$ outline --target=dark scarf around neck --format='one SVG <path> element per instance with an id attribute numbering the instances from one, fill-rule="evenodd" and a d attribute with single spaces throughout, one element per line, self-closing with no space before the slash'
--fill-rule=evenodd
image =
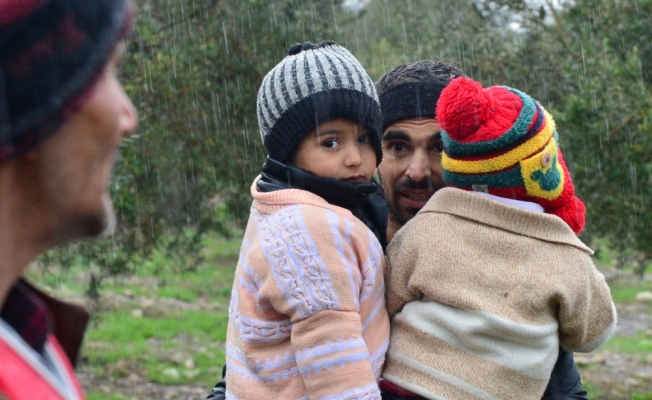
<path id="1" fill-rule="evenodd" d="M 375 180 L 365 184 L 354 184 L 330 178 L 319 177 L 309 171 L 286 165 L 268 157 L 262 168 L 261 177 L 257 182 L 257 189 L 262 192 L 271 192 L 286 189 L 296 189 L 305 190 L 321 197 L 330 204 L 344 208 L 350 211 L 372 231 L 385 251 L 387 243 L 386 236 L 388 213 L 388 207 L 382 190 Z"/>

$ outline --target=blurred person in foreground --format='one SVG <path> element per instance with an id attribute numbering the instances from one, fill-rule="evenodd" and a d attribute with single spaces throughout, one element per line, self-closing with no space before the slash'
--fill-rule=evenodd
<path id="1" fill-rule="evenodd" d="M 120 141 L 131 134 L 137 124 L 136 113 L 117 78 L 117 67 L 124 50 L 123 40 L 129 32 L 134 13 L 134 6 L 127 0 L 0 0 L 0 227 L 0 251 L 3 256 L 0 262 L 0 399 L 76 400 L 85 397 L 73 370 L 89 315 L 84 307 L 66 303 L 42 293 L 22 278 L 26 268 L 39 254 L 52 247 L 74 239 L 111 233 L 116 219 L 108 192 L 108 184 Z"/>
<path id="2" fill-rule="evenodd" d="M 540 399 L 548 383 L 560 346 L 568 351 L 589 352 L 601 345 L 614 333 L 617 315 L 606 281 L 591 260 L 592 251 L 577 238 L 585 224 L 585 206 L 575 195 L 571 177 L 558 144 L 558 135 L 553 117 L 536 101 L 518 90 L 503 86 L 482 87 L 479 83 L 459 76 L 444 88 L 437 103 L 436 120 L 441 125 L 443 179 L 449 187 L 438 190 L 420 211 L 396 233 L 388 249 L 387 306 L 392 322 L 391 339 L 381 386 L 395 396 L 383 395 L 388 400 L 411 398 L 465 398 Z"/>
<path id="3" fill-rule="evenodd" d="M 383 159 L 379 166 L 379 173 L 390 210 L 386 240 L 391 241 L 397 231 L 418 213 L 438 190 L 447 186 L 443 179 L 441 127 L 435 118 L 436 105 L 442 91 L 455 77 L 466 76 L 460 69 L 450 64 L 433 60 L 423 60 L 398 66 L 382 76 L 376 84 L 381 104 L 383 120 Z M 558 357 L 551 374 L 550 379 L 542 398 L 550 400 L 565 399 L 587 399 L 587 394 L 582 386 L 579 373 L 574 363 L 573 354 L 560 348 Z M 396 392 L 400 393 L 400 388 L 395 387 Z"/>

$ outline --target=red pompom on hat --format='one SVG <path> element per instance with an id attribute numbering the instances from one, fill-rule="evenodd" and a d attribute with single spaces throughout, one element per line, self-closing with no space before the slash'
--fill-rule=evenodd
<path id="1" fill-rule="evenodd" d="M 513 126 L 514 122 L 518 119 L 522 106 L 521 98 L 516 94 L 497 86 L 484 89 L 480 83 L 467 78 L 460 77 L 453 80 L 441 94 L 437 107 L 437 121 L 453 140 L 463 143 L 480 142 L 495 139 L 501 136 Z"/>
<path id="2" fill-rule="evenodd" d="M 555 209 L 551 209 L 549 213 L 557 216 L 566 222 L 575 233 L 579 234 L 583 229 L 585 225 L 585 220 L 586 208 L 583 202 L 578 198 L 574 196 L 569 198 L 567 203 L 560 207 Z"/>
<path id="3" fill-rule="evenodd" d="M 468 190 L 481 191 L 502 197 L 539 203 L 546 212 L 556 215 L 566 222 L 575 233 L 581 232 L 585 224 L 585 205 L 575 196 L 571 177 L 558 144 L 557 132 L 553 118 L 540 104 L 524 93 L 512 88 L 501 86 L 484 87 L 479 83 L 467 78 L 460 77 L 453 80 L 442 92 L 436 107 L 436 119 L 442 128 L 443 153 L 442 157 L 443 179 L 451 186 Z"/>

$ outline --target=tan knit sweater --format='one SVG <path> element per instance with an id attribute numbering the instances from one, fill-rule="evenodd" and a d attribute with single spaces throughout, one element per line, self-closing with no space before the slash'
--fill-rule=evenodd
<path id="1" fill-rule="evenodd" d="M 397 233 L 388 249 L 387 304 L 392 321 L 390 345 L 382 378 L 430 399 L 540 399 L 558 355 L 559 345 L 570 352 L 589 352 L 604 343 L 615 329 L 616 313 L 605 278 L 594 266 L 591 259 L 592 251 L 579 240 L 565 223 L 556 216 L 524 210 L 458 189 L 446 188 L 437 192 L 420 212 Z"/>
<path id="2" fill-rule="evenodd" d="M 255 181 L 250 190 L 254 199 L 237 266 L 230 307 L 226 346 L 227 374 L 227 399 L 325 399 L 381 399 L 378 384 L 389 339 L 389 321 L 385 306 L 383 280 L 385 261 L 381 246 L 372 232 L 348 210 L 327 203 L 323 198 L 304 190 L 288 189 L 265 193 L 257 191 Z"/>

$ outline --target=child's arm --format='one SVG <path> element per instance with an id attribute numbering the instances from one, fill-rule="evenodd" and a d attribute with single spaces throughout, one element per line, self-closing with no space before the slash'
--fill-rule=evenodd
<path id="1" fill-rule="evenodd" d="M 355 399 L 380 399 L 380 394 L 375 376 L 373 372 L 368 348 L 362 336 L 362 322 L 358 313 L 350 311 L 323 310 L 294 324 L 292 330 L 292 344 L 295 350 L 297 366 L 305 384 L 310 398 L 321 398 L 325 397 Z"/>
<path id="2" fill-rule="evenodd" d="M 421 219 L 417 216 L 400 230 L 393 238 L 387 250 L 387 271 L 385 277 L 387 308 L 390 319 L 398 312 L 402 309 L 405 304 L 414 300 L 421 298 L 422 294 L 416 290 L 408 287 L 412 274 L 419 259 L 419 249 L 414 245 L 417 241 L 412 237 L 419 232 Z"/>
<path id="3" fill-rule="evenodd" d="M 602 274 L 596 269 L 588 255 L 586 255 L 586 263 L 577 268 L 578 274 L 571 273 L 567 278 L 570 285 L 568 291 L 561 296 L 560 306 L 558 314 L 559 322 L 560 342 L 562 347 L 569 352 L 591 352 L 608 340 L 615 330 L 617 317 L 615 307 L 611 297 L 610 290 Z"/>
<path id="4" fill-rule="evenodd" d="M 298 226 L 286 237 L 274 244 L 274 250 L 268 253 L 268 260 L 272 261 L 272 278 L 266 284 L 274 285 L 273 289 L 264 291 L 277 294 L 268 297 L 274 309 L 290 317 L 293 324 L 291 330 L 291 342 L 295 352 L 297 366 L 310 398 L 380 399 L 380 393 L 372 366 L 369 348 L 363 336 L 363 323 L 371 327 L 377 326 L 379 317 L 369 316 L 363 322 L 360 314 L 361 304 L 368 300 L 361 294 L 363 285 L 371 278 L 373 285 L 379 307 L 383 308 L 382 285 L 382 265 L 375 265 L 373 273 L 377 278 L 362 275 L 362 264 L 368 261 L 369 256 L 365 254 L 370 245 L 369 240 L 356 236 L 356 231 L 351 232 L 351 221 L 331 213 L 326 215 L 315 213 L 308 214 L 304 208 L 305 226 Z"/>

